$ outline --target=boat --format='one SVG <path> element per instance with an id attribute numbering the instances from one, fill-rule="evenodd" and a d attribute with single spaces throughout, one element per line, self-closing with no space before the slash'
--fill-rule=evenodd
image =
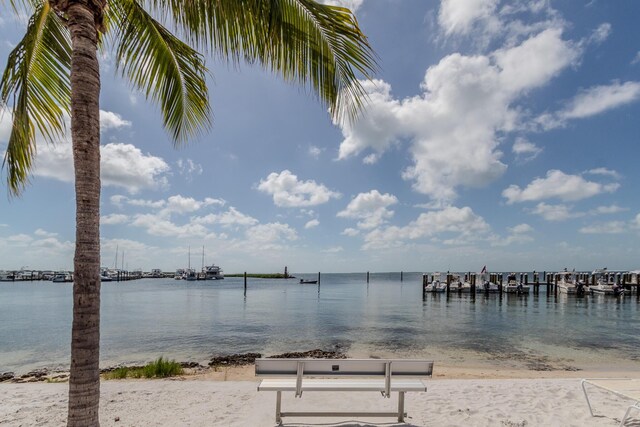
<path id="1" fill-rule="evenodd" d="M 316 284 L 319 282 L 316 280 L 308 280 L 300 279 L 300 284 Z"/>
<path id="2" fill-rule="evenodd" d="M 13 272 L 4 271 L 0 271 L 0 282 L 4 282 L 13 281 L 15 280 L 15 273 Z"/>
<path id="3" fill-rule="evenodd" d="M 175 273 L 174 278 L 176 280 L 180 280 L 184 279 L 185 274 L 185 270 L 183 269 L 177 269 Z"/>
<path id="4" fill-rule="evenodd" d="M 65 272 L 58 272 L 53 276 L 52 281 L 54 283 L 58 283 L 73 282 L 73 278 L 71 273 Z"/>
<path id="5" fill-rule="evenodd" d="M 526 285 L 520 281 L 518 281 L 515 273 L 510 273 L 507 278 L 507 283 L 503 286 L 503 290 L 505 293 L 528 294 L 530 289 L 529 290 L 529 285 Z"/>
<path id="6" fill-rule="evenodd" d="M 160 269 L 152 269 L 151 272 L 150 277 L 153 278 L 162 278 L 163 276 L 162 270 Z"/>
<path id="7" fill-rule="evenodd" d="M 575 272 L 569 272 L 565 270 L 564 272 L 557 273 L 558 278 L 557 285 L 558 292 L 561 293 L 573 295 L 580 295 L 584 294 L 587 290 L 586 284 L 582 281 L 578 282 L 575 276 Z"/>
<path id="8" fill-rule="evenodd" d="M 212 265 L 204 267 L 202 272 L 204 273 L 205 280 L 219 280 L 224 279 L 224 276 L 220 267 L 212 264 Z"/>
<path id="9" fill-rule="evenodd" d="M 188 268 L 190 269 L 187 269 L 184 276 L 185 280 L 190 281 L 196 281 L 197 279 L 197 275 L 195 271 L 195 270 Z"/>
<path id="10" fill-rule="evenodd" d="M 102 270 L 101 268 L 100 278 L 101 282 L 109 282 L 113 281 L 113 279 L 109 273 L 108 269 L 104 268 Z"/>
<path id="11" fill-rule="evenodd" d="M 595 284 L 592 284 L 589 288 L 590 292 L 594 294 L 609 295 L 613 295 L 617 296 L 625 294 L 625 289 L 620 286 L 616 281 L 616 274 L 609 274 L 607 268 L 602 269 L 594 270 L 592 273 L 593 280 L 595 280 Z"/>
<path id="12" fill-rule="evenodd" d="M 492 275 L 487 271 L 485 266 L 480 273 L 476 274 L 476 291 L 479 293 L 497 293 L 501 290 L 498 284 L 492 281 Z"/>
<path id="13" fill-rule="evenodd" d="M 441 281 L 441 273 L 437 272 L 433 274 L 431 282 L 425 285 L 424 290 L 426 292 L 430 292 L 437 293 L 446 291 L 446 281 Z"/>

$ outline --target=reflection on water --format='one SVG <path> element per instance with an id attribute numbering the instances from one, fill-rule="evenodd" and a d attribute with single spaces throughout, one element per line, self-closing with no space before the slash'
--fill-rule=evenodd
<path id="1" fill-rule="evenodd" d="M 228 278 L 223 281 L 196 282 L 150 279 L 121 283 L 105 283 L 102 287 L 102 315 L 101 358 L 103 366 L 147 361 L 160 355 L 183 360 L 205 361 L 213 355 L 253 351 L 268 354 L 317 348 L 345 350 L 352 356 L 447 357 L 460 361 L 465 355 L 487 360 L 498 358 L 522 359 L 525 365 L 533 356 L 574 363 L 597 363 L 613 360 L 630 362 L 636 360 L 640 339 L 639 303 L 635 296 L 625 297 L 547 295 L 543 285 L 539 294 L 519 295 L 428 294 L 423 299 L 420 274 L 404 273 L 403 283 L 397 274 L 371 274 L 369 285 L 364 274 L 323 274 L 321 285 L 301 285 L 295 280 L 251 279 L 245 296 L 242 278 Z M 21 372 L 36 367 L 67 366 L 69 357 L 71 313 L 71 285 L 40 282 L 0 283 L 0 370 Z"/>

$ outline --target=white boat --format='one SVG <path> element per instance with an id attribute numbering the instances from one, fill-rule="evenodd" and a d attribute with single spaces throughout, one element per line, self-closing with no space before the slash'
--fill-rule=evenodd
<path id="1" fill-rule="evenodd" d="M 150 277 L 153 278 L 162 278 L 163 276 L 162 270 L 160 269 L 152 269 L 151 272 Z"/>
<path id="2" fill-rule="evenodd" d="M 471 283 L 468 282 L 462 279 L 460 275 L 453 275 L 449 284 L 450 292 L 469 293 L 471 292 Z"/>
<path id="3" fill-rule="evenodd" d="M 476 291 L 479 293 L 498 293 L 500 289 L 497 283 L 493 282 L 490 273 L 483 269 L 483 271 L 476 275 Z"/>
<path id="4" fill-rule="evenodd" d="M 616 282 L 616 278 L 615 274 L 609 275 L 609 271 L 605 268 L 603 269 L 599 269 L 592 272 L 592 277 L 595 277 L 595 284 L 589 287 L 590 292 L 594 294 L 611 295 L 623 295 L 626 291 Z"/>
<path id="5" fill-rule="evenodd" d="M 177 269 L 174 278 L 176 280 L 183 280 L 185 277 L 185 270 L 183 269 Z"/>
<path id="6" fill-rule="evenodd" d="M 4 282 L 13 281 L 15 280 L 15 274 L 12 272 L 4 271 L 0 271 L 0 282 Z"/>
<path id="7" fill-rule="evenodd" d="M 565 270 L 564 272 L 556 273 L 558 277 L 557 287 L 559 293 L 574 295 L 578 294 L 579 295 L 583 294 L 589 290 L 585 283 L 581 281 L 579 282 L 576 277 L 575 272 L 569 272 Z"/>
<path id="8" fill-rule="evenodd" d="M 224 275 L 221 268 L 220 267 L 215 265 L 210 265 L 212 266 L 205 266 L 203 269 L 204 276 L 206 280 L 219 280 L 224 279 Z"/>
<path id="9" fill-rule="evenodd" d="M 57 283 L 73 282 L 73 278 L 71 273 L 65 272 L 58 272 L 52 277 L 52 282 Z"/>
<path id="10" fill-rule="evenodd" d="M 437 293 L 446 291 L 446 281 L 441 281 L 441 274 L 439 273 L 434 273 L 431 282 L 425 285 L 424 290 L 426 292 L 432 292 Z"/>
<path id="11" fill-rule="evenodd" d="M 528 294 L 530 289 L 529 285 L 526 285 L 520 281 L 517 280 L 515 273 L 511 273 L 513 274 L 508 275 L 507 282 L 503 286 L 503 290 L 505 293 Z"/>

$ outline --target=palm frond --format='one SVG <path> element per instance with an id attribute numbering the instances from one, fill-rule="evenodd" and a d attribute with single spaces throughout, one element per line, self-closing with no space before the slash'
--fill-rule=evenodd
<path id="1" fill-rule="evenodd" d="M 7 180 L 11 195 L 18 195 L 27 183 L 36 150 L 36 131 L 40 132 L 49 142 L 54 142 L 65 133 L 64 113 L 70 110 L 70 81 L 69 77 L 71 56 L 71 49 L 69 35 L 57 16 L 50 8 L 47 1 L 36 6 L 27 26 L 26 34 L 10 54 L 0 84 L 0 105 L 6 110 L 12 111 L 12 129 L 2 167 L 7 166 Z"/>
<path id="2" fill-rule="evenodd" d="M 128 78 L 134 87 L 143 91 L 147 97 L 159 104 L 163 117 L 164 126 L 168 129 L 175 143 L 182 143 L 190 136 L 198 133 L 210 125 L 210 107 L 206 82 L 206 69 L 202 55 L 173 35 L 142 8 L 136 0 L 118 0 L 110 3 L 110 24 L 114 30 L 113 39 L 116 46 L 116 65 L 124 77 Z"/>
<path id="3" fill-rule="evenodd" d="M 369 78 L 377 68 L 376 57 L 366 37 L 361 31 L 355 17 L 349 9 L 321 4 L 310 0 L 147 0 L 151 9 L 165 19 L 172 20 L 183 37 L 197 46 L 215 52 L 223 58 L 235 62 L 243 59 L 249 62 L 257 62 L 269 69 L 280 74 L 287 80 L 309 86 L 329 108 L 334 118 L 354 117 L 361 108 L 366 95 L 358 79 L 358 72 L 364 78 Z"/>

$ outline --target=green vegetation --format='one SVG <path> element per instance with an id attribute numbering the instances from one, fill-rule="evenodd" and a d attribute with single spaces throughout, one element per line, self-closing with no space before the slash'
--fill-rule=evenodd
<path id="1" fill-rule="evenodd" d="M 105 374 L 105 379 L 145 378 L 164 378 L 183 374 L 183 369 L 179 363 L 174 360 L 167 360 L 161 357 L 156 360 L 142 367 L 121 367 Z"/>
<path id="2" fill-rule="evenodd" d="M 248 273 L 247 276 L 249 278 L 255 278 L 278 279 L 283 279 L 294 278 L 294 276 L 288 275 L 290 276 L 286 276 L 282 273 L 260 274 L 262 273 Z M 240 273 L 238 274 L 225 274 L 225 277 L 244 277 L 244 273 Z"/>

